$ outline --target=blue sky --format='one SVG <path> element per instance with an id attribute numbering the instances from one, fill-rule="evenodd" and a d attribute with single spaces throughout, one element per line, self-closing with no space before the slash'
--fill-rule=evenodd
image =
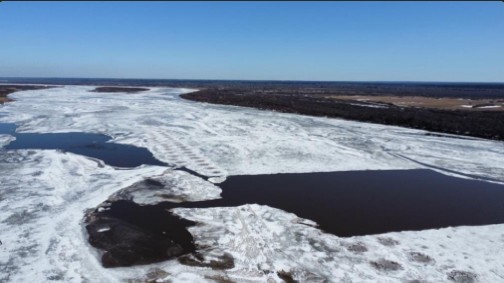
<path id="1" fill-rule="evenodd" d="M 301 80 L 360 81 L 475 81 L 504 82 L 504 2 L 406 2 L 402 3 L 350 2 L 126 2 L 27 3 L 2 2 L 0 6 L 0 77 L 57 77 L 197 79 Z"/>

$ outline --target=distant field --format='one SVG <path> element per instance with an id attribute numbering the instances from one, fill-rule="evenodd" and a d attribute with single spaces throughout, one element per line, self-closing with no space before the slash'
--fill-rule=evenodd
<path id="1" fill-rule="evenodd" d="M 345 95 L 335 95 L 333 96 L 327 96 L 327 98 L 332 98 L 340 100 L 347 100 L 361 102 L 373 102 L 389 104 L 402 107 L 416 107 L 436 109 L 455 110 L 487 111 L 504 111 L 504 98 L 500 99 L 478 99 L 456 98 L 439 98 L 415 96 L 383 96 Z"/>

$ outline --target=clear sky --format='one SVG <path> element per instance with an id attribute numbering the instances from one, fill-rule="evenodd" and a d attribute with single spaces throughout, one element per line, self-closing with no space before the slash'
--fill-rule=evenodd
<path id="1" fill-rule="evenodd" d="M 504 3 L 498 2 L 407 2 L 403 3 L 385 2 L 212 2 L 122 2 L 30 3 L 0 2 L 0 77 L 54 77 L 206 79 L 373 81 L 475 81 L 504 82 Z"/>

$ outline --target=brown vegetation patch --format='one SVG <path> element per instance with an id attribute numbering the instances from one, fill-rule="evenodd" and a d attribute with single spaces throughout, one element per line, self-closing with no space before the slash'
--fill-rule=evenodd
<path id="1" fill-rule="evenodd" d="M 390 104 L 401 107 L 416 107 L 436 109 L 454 110 L 483 111 L 504 111 L 504 99 L 478 99 L 456 98 L 439 98 L 415 96 L 371 96 L 349 95 L 334 95 L 326 97 L 333 99 L 360 102 L 373 102 Z"/>
<path id="2" fill-rule="evenodd" d="M 93 90 L 91 90 L 91 92 L 108 93 L 136 93 L 149 90 L 148 88 L 130 87 L 97 87 Z"/>
<path id="3" fill-rule="evenodd" d="M 300 91 L 290 93 L 283 89 L 277 90 L 251 89 L 227 89 L 216 88 L 206 89 L 181 95 L 182 98 L 202 102 L 249 107 L 265 110 L 270 110 L 314 116 L 340 118 L 364 122 L 399 126 L 437 132 L 499 140 L 504 140 L 504 111 L 488 110 L 494 108 L 483 108 L 479 111 L 455 110 L 398 106 L 391 103 L 335 99 L 331 95 L 305 94 Z"/>

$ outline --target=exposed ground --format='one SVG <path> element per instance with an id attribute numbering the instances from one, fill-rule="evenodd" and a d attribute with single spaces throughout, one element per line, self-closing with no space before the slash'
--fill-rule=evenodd
<path id="1" fill-rule="evenodd" d="M 478 99 L 456 98 L 439 98 L 415 96 L 375 96 L 353 95 L 336 95 L 332 96 L 327 96 L 327 98 L 332 98 L 345 101 L 352 101 L 356 103 L 365 102 L 373 102 L 393 105 L 403 107 L 416 107 L 433 109 L 454 110 L 483 111 L 504 111 L 504 98 L 498 99 Z"/>
<path id="2" fill-rule="evenodd" d="M 91 91 L 93 92 L 112 93 L 119 93 L 117 92 L 126 93 L 135 93 L 149 90 L 148 88 L 130 87 L 98 87 Z"/>

